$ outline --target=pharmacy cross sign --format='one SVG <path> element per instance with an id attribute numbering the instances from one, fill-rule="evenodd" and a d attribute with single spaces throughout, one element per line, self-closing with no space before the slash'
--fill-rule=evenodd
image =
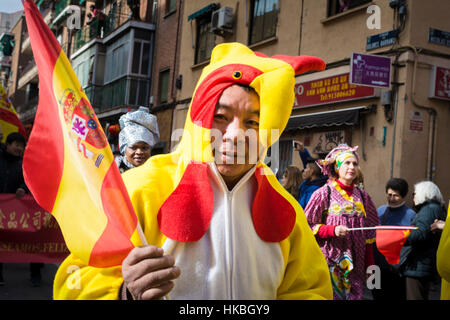
<path id="1" fill-rule="evenodd" d="M 363 54 L 359 53 L 352 53 L 350 64 L 350 78 L 349 80 L 350 84 L 368 86 L 373 87 L 390 88 L 390 77 L 391 79 L 390 71 L 391 61 L 390 57 Z"/>

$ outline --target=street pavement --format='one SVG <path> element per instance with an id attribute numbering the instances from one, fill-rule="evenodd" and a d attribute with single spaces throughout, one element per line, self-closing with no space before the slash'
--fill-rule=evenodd
<path id="1" fill-rule="evenodd" d="M 52 293 L 53 289 L 53 280 L 58 268 L 58 264 L 45 264 L 41 271 L 42 278 L 40 287 L 33 287 L 30 280 L 30 274 L 29 263 L 20 264 L 10 263 L 3 263 L 3 275 L 5 283 L 4 286 L 0 286 L 0 300 L 51 300 L 53 295 Z"/>
<path id="2" fill-rule="evenodd" d="M 29 264 L 11 264 L 5 263 L 3 266 L 3 273 L 5 282 L 5 286 L 0 286 L 0 300 L 51 300 L 53 296 L 52 292 L 53 280 L 58 268 L 58 264 L 45 264 L 41 271 L 42 279 L 40 287 L 33 287 L 30 281 L 30 277 Z M 440 283 L 432 285 L 429 297 L 430 300 L 439 300 L 440 296 Z M 369 290 L 364 290 L 363 300 L 373 300 L 372 295 Z"/>

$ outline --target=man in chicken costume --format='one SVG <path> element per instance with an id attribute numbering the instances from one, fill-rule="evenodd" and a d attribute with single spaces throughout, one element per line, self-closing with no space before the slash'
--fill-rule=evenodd
<path id="1" fill-rule="evenodd" d="M 55 299 L 148 299 L 165 297 L 172 299 L 332 299 L 332 289 L 327 264 L 308 225 L 302 209 L 296 200 L 282 187 L 269 167 L 263 163 L 268 148 L 276 141 L 288 122 L 294 100 L 295 75 L 312 70 L 324 70 L 325 64 L 321 59 L 313 57 L 267 56 L 253 51 L 239 43 L 219 44 L 213 51 L 210 63 L 203 71 L 196 87 L 189 110 L 182 139 L 174 152 L 153 157 L 140 167 L 127 171 L 123 176 L 135 211 L 149 245 L 133 249 L 121 266 L 101 269 L 83 265 L 79 259 L 71 255 L 62 264 L 55 278 L 54 295 Z M 252 164 L 252 136 L 249 132 L 256 132 L 257 153 Z M 74 265 L 81 267 L 78 274 L 66 272 Z M 81 280 L 78 286 L 74 286 L 76 276 Z"/>

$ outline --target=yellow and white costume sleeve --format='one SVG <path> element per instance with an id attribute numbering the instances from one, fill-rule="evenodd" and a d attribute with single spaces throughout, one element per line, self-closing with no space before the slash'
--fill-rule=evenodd
<path id="1" fill-rule="evenodd" d="M 450 228 L 448 224 L 449 220 L 450 212 L 450 202 L 445 226 L 443 231 L 441 237 L 439 245 L 437 252 L 437 267 L 439 274 L 442 278 L 441 289 L 441 300 L 450 300 Z"/>
<path id="2" fill-rule="evenodd" d="M 153 157 L 140 167 L 127 171 L 123 176 L 135 211 L 149 243 L 163 248 L 165 253 L 175 256 L 175 264 L 182 270 L 170 295 L 170 299 L 332 299 L 332 290 L 327 264 L 308 225 L 302 209 L 296 200 L 280 185 L 272 171 L 263 163 L 265 152 L 259 162 L 229 191 L 217 170 L 212 154 L 211 129 L 215 106 L 223 90 L 236 83 L 253 87 L 260 97 L 260 118 L 259 137 L 264 151 L 276 141 L 287 124 L 294 100 L 295 73 L 324 68 L 323 60 L 313 57 L 299 57 L 277 56 L 270 58 L 237 43 L 226 43 L 218 46 L 213 50 L 210 64 L 204 69 L 192 99 L 182 139 L 173 153 Z M 71 254 L 62 264 L 55 278 L 54 295 L 55 299 L 117 299 L 122 281 L 120 267 L 101 269 L 85 266 Z"/>

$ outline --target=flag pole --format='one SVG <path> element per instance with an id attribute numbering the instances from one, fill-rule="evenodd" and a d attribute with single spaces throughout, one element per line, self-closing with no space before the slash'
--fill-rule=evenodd
<path id="1" fill-rule="evenodd" d="M 394 229 L 401 230 L 414 230 L 418 229 L 418 227 L 408 226 L 376 226 L 374 227 L 365 227 L 353 228 L 349 228 L 348 231 L 367 230 L 376 230 L 381 229 L 396 230 Z"/>
<path id="2" fill-rule="evenodd" d="M 137 222 L 137 232 L 141 241 L 144 246 L 147 246 L 148 244 L 148 243 L 145 236 L 140 224 L 138 220 Z"/>

